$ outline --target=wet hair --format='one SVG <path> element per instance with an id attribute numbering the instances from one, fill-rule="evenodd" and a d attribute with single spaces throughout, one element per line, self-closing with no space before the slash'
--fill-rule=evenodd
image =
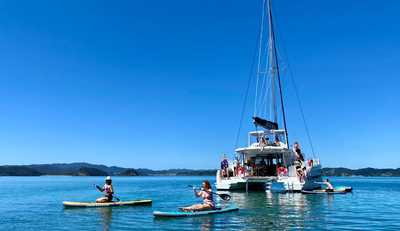
<path id="1" fill-rule="evenodd" d="M 208 180 L 204 180 L 206 181 L 203 181 L 205 188 L 206 189 L 211 189 L 211 185 L 209 181 Z"/>
<path id="2" fill-rule="evenodd" d="M 105 182 L 106 184 L 111 185 L 112 181 L 111 179 L 109 180 L 105 180 Z"/>

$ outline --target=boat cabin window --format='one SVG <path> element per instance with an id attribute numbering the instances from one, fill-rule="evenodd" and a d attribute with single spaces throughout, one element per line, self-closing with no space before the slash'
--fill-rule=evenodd
<path id="1" fill-rule="evenodd" d="M 250 171 L 250 176 L 276 176 L 277 174 L 277 165 L 283 163 L 283 158 L 281 154 L 280 154 L 275 155 L 261 156 L 253 157 L 249 158 L 246 163 L 247 166 Z"/>

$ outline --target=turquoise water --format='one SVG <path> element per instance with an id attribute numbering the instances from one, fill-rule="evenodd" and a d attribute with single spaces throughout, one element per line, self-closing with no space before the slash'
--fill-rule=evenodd
<path id="1" fill-rule="evenodd" d="M 330 178 L 334 184 L 352 186 L 354 190 L 353 194 L 336 195 L 269 194 L 261 192 L 249 193 L 232 193 L 232 199 L 240 206 L 240 211 L 236 212 L 199 217 L 171 219 L 153 219 L 152 210 L 174 210 L 178 207 L 197 202 L 187 184 L 200 184 L 203 177 L 114 177 L 114 185 L 119 197 L 123 200 L 129 199 L 146 198 L 153 199 L 153 206 L 131 207 L 64 209 L 61 202 L 65 200 L 82 201 L 92 201 L 100 194 L 94 190 L 93 183 L 102 184 L 103 178 L 96 177 L 0 177 L 0 192 L 3 202 L 0 207 L 0 230 L 132 230 L 137 229 L 144 230 L 148 229 L 155 230 L 190 230 L 241 229 L 251 230 L 262 229 L 287 230 L 304 229 L 312 230 L 321 229 L 337 230 L 341 229 L 370 230 L 400 230 L 400 178 Z M 205 177 L 213 181 L 214 177 Z"/>

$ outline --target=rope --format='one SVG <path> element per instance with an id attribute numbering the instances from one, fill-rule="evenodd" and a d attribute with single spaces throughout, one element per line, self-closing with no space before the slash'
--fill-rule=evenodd
<path id="1" fill-rule="evenodd" d="M 262 91 L 266 88 L 267 82 L 267 71 L 266 73 L 267 68 L 265 68 L 261 70 L 261 74 L 262 82 L 259 87 L 261 91 L 261 94 L 258 100 L 258 104 L 261 109 L 257 109 L 259 110 L 256 112 L 255 111 L 255 115 L 259 115 L 259 116 L 263 117 L 263 111 L 264 111 L 262 107 L 264 105 L 265 91 Z M 262 55 L 267 53 L 267 46 L 265 46 L 264 51 L 261 55 Z M 268 61 L 269 61 L 268 59 L 265 63 L 266 67 L 268 65 Z"/>
<path id="2" fill-rule="evenodd" d="M 238 130 L 236 136 L 235 144 L 235 148 L 237 148 L 240 136 L 242 125 L 246 107 L 246 105 L 249 93 L 250 86 L 255 64 L 256 57 L 257 53 L 258 43 L 256 43 L 256 45 L 254 49 L 252 61 L 250 70 L 248 78 L 246 90 L 243 99 L 243 101 L 241 113 Z M 257 39 L 258 40 L 260 36 L 260 34 Z"/>
<path id="3" fill-rule="evenodd" d="M 262 47 L 263 35 L 264 20 L 265 14 L 265 0 L 263 0 L 262 15 L 260 29 L 259 37 L 258 56 L 257 75 L 256 86 L 255 99 L 254 112 L 254 116 L 256 116 L 257 110 L 258 92 L 258 83 L 260 75 L 261 56 Z"/>
<path id="4" fill-rule="evenodd" d="M 309 129 L 306 121 L 302 105 L 299 94 L 298 89 L 293 77 L 293 73 L 291 68 L 289 67 L 289 63 L 288 66 L 289 71 L 290 75 L 290 78 L 294 87 L 296 98 L 299 105 L 299 107 L 304 126 L 308 139 L 311 149 L 314 160 L 316 158 L 313 144 Z"/>
<path id="5" fill-rule="evenodd" d="M 287 67 L 289 74 L 290 79 L 294 88 L 294 90 L 297 102 L 298 103 L 301 116 L 304 126 L 304 127 L 307 137 L 312 153 L 314 160 L 316 157 L 314 147 L 308 125 L 306 121 L 304 112 L 301 101 L 300 96 L 296 83 L 295 83 L 293 71 L 290 65 L 288 56 L 286 48 L 282 46 L 282 49 L 287 61 Z M 278 26 L 275 28 L 280 28 Z M 279 33 L 279 29 L 278 29 L 278 33 Z M 275 22 L 275 24 L 277 20 L 278 21 L 277 19 Z M 283 38 L 280 39 L 284 40 Z"/>

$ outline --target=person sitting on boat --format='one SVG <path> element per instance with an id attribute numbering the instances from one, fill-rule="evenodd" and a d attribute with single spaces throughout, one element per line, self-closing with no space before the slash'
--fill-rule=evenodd
<path id="1" fill-rule="evenodd" d="M 303 182 L 305 177 L 305 175 L 304 168 L 303 168 L 299 165 L 297 165 L 296 168 L 296 172 L 300 182 Z"/>
<path id="2" fill-rule="evenodd" d="M 196 197 L 200 197 L 204 200 L 202 204 L 195 204 L 191 206 L 181 208 L 182 211 L 197 211 L 210 210 L 215 209 L 215 203 L 213 198 L 213 194 L 210 182 L 206 180 L 202 182 L 202 187 L 199 191 L 197 188 L 193 187 L 193 190 Z"/>
<path id="3" fill-rule="evenodd" d="M 287 174 L 287 168 L 286 168 L 282 165 L 279 163 L 277 165 L 277 175 L 280 176 L 286 176 Z"/>
<path id="4" fill-rule="evenodd" d="M 325 191 L 328 192 L 333 192 L 334 191 L 334 187 L 333 186 L 330 182 L 329 179 L 327 179 L 322 183 L 324 183 L 326 187 Z"/>
<path id="5" fill-rule="evenodd" d="M 275 136 L 275 138 L 274 145 L 280 147 L 282 147 L 284 144 L 280 141 L 279 136 Z"/>
<path id="6" fill-rule="evenodd" d="M 306 178 L 307 178 L 307 176 L 308 172 L 306 167 L 303 167 L 302 171 L 303 169 L 303 177 Z"/>
<path id="7" fill-rule="evenodd" d="M 268 141 L 267 143 L 268 136 L 267 138 L 267 139 L 263 136 L 261 137 L 260 146 L 262 146 L 263 147 L 268 145 Z"/>
<path id="8" fill-rule="evenodd" d="M 228 171 L 229 163 L 226 157 L 226 154 L 225 156 L 224 154 L 223 159 L 221 162 L 221 171 L 222 177 L 228 177 Z"/>
<path id="9" fill-rule="evenodd" d="M 245 171 L 246 173 L 244 166 L 239 165 L 239 167 L 238 176 L 243 177 L 245 176 Z"/>
<path id="10" fill-rule="evenodd" d="M 100 186 L 96 185 L 96 188 L 100 191 L 104 193 L 104 196 L 97 199 L 96 202 L 98 203 L 102 203 L 111 202 L 113 198 L 114 190 L 112 184 L 112 180 L 110 176 L 107 176 L 105 180 L 105 183 L 103 187 L 101 188 Z"/>
<path id="11" fill-rule="evenodd" d="M 266 174 L 267 168 L 267 164 L 264 158 L 259 162 L 259 167 L 257 168 L 258 172 L 258 174 L 256 175 L 261 176 L 265 176 Z"/>

